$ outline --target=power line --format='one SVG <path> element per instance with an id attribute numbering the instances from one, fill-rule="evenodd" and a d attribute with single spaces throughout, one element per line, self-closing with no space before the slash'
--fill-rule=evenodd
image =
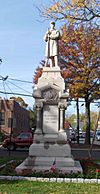
<path id="1" fill-rule="evenodd" d="M 33 99 L 33 96 L 31 95 L 19 93 L 14 93 L 16 92 L 12 93 L 14 92 L 6 92 L 0 91 L 0 93 L 4 94 L 8 94 L 11 95 L 11 94 L 15 95 L 19 95 L 23 96 L 32 97 Z M 100 102 L 100 101 L 97 102 L 93 101 L 95 102 L 90 102 L 92 103 L 99 104 Z M 78 102 L 84 102 L 86 101 L 81 101 L 81 100 Z M 75 102 L 77 101 L 74 100 L 70 100 Z"/>
<path id="2" fill-rule="evenodd" d="M 93 101 L 90 103 L 95 103 L 96 104 L 100 103 L 100 101 L 95 102 L 97 101 Z M 79 102 L 84 103 L 86 101 L 83 100 L 79 100 Z M 70 100 L 66 102 L 73 102 L 71 101 L 76 102 L 76 100 L 75 100 Z M 83 104 L 82 103 L 82 105 L 83 105 Z"/>
<path id="3" fill-rule="evenodd" d="M 26 94 L 18 93 L 12 92 L 14 93 L 10 92 L 6 92 L 0 91 L 0 93 L 5 94 L 9 94 L 9 95 L 13 94 L 14 95 L 18 95 L 30 97 L 32 97 L 34 96 Z"/>
<path id="4" fill-rule="evenodd" d="M 5 81 L 6 86 L 8 87 L 12 94 L 13 94 L 13 92 L 7 83 Z"/>
<path id="5" fill-rule="evenodd" d="M 28 95 L 28 94 L 16 93 L 16 92 L 13 92 L 9 86 L 8 83 L 13 85 L 19 89 L 23 90 L 24 92 L 29 93 L 31 94 L 31 92 L 28 91 L 23 89 L 23 88 L 20 87 L 21 87 L 13 83 L 11 81 L 8 81 L 9 78 L 8 78 L 8 76 L 4 77 L 0 75 L 1 79 L 3 81 L 3 88 L 4 88 L 4 92 L 3 91 L 0 91 L 0 93 L 5 94 L 7 99 L 7 94 L 20 95 L 22 96 L 32 97 L 32 95 Z M 16 81 L 17 80 L 18 81 L 24 82 L 27 83 L 28 82 L 28 83 L 32 83 L 32 82 L 29 82 L 24 80 L 13 79 L 11 78 L 12 80 Z M 6 92 L 5 83 L 8 88 L 11 92 Z M 9 82 L 7 83 L 7 82 Z"/>
<path id="6" fill-rule="evenodd" d="M 15 86 L 19 89 L 23 90 L 23 91 L 31 94 L 31 92 L 30 92 L 26 90 L 25 90 L 19 86 L 18 86 L 10 81 L 7 82 Z"/>
<path id="7" fill-rule="evenodd" d="M 1 79 L 0 80 L 4 81 L 3 82 L 4 93 L 3 91 L 0 91 L 0 93 L 5 94 L 7 98 L 7 94 L 11 95 L 11 94 L 15 95 L 19 95 L 23 96 L 32 97 L 32 95 L 19 93 L 13 92 L 6 82 L 5 81 L 9 79 L 15 81 L 27 83 L 31 83 L 32 85 L 32 82 L 30 81 L 17 79 L 11 78 L 8 77 L 8 75 L 5 77 L 4 77 L 0 75 Z M 9 83 L 24 91 L 31 94 L 31 92 L 29 92 L 20 87 L 13 83 L 9 81 L 7 82 Z M 5 83 L 9 89 L 11 92 L 6 92 Z M 93 101 L 95 102 L 90 102 L 92 103 L 99 104 L 100 102 L 99 101 L 97 102 Z M 83 102 L 82 103 L 86 101 L 80 101 L 79 99 L 79 102 Z M 72 100 L 70 101 L 74 101 L 76 100 Z"/>
<path id="8" fill-rule="evenodd" d="M 4 77 L 0 75 L 1 79 L 0 80 L 5 81 L 8 79 L 8 75 L 5 77 Z"/>
<path id="9" fill-rule="evenodd" d="M 4 80 L 4 81 L 8 79 L 11 80 L 21 82 L 27 83 L 31 83 L 32 85 L 32 81 L 24 80 L 17 79 L 13 78 L 9 78 L 8 74 L 6 77 L 4 77 L 0 75 L 1 79 L 0 80 Z"/>
<path id="10" fill-rule="evenodd" d="M 32 83 L 32 81 L 23 80 L 11 78 L 7 78 L 10 80 L 22 82 L 29 83 L 33 84 Z"/>

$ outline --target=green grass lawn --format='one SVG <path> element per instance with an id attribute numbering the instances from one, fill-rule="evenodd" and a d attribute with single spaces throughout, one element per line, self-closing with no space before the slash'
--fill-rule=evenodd
<path id="1" fill-rule="evenodd" d="M 27 174 L 22 174 L 22 176 L 28 176 L 45 177 L 64 177 L 62 178 L 66 177 L 73 178 L 79 177 L 77 178 L 100 178 L 100 173 L 96 174 L 96 169 L 100 169 L 100 165 L 96 163 L 98 162 L 96 161 L 86 160 L 84 159 L 81 163 L 83 169 L 83 173 L 82 174 L 80 173 L 74 174 L 76 173 L 66 174 L 59 174 L 58 172 L 56 173 L 49 172 L 47 173 L 48 172 L 45 173 L 41 172 L 37 173 L 35 172 Z M 0 175 L 17 175 L 15 171 L 16 166 L 17 166 L 26 158 L 18 157 L 13 157 L 9 156 L 11 157 L 4 157 L 0 158 L 0 165 L 6 164 L 6 166 L 0 168 Z M 9 163 L 10 162 L 12 163 Z"/>
<path id="2" fill-rule="evenodd" d="M 0 157 L 0 165 L 1 165 L 8 162 L 9 161 L 14 160 L 18 161 L 22 161 L 27 157 L 19 157 L 21 156 L 17 157 L 11 156 L 8 156 L 4 157 Z"/>
<path id="3" fill-rule="evenodd" d="M 54 182 L 55 183 L 47 182 L 43 182 L 35 181 L 37 182 L 29 181 L 24 181 L 20 180 L 18 181 L 14 181 L 0 180 L 0 194 L 99 194 L 100 192 L 100 184 L 92 183 L 94 184 L 86 183 L 63 183 L 65 182 L 60 183 Z M 12 171 L 13 166 L 8 164 L 4 169 L 0 171 L 0 175 L 15 175 L 14 168 Z M 15 157 L 17 158 L 11 157 L 3 157 L 5 158 L 0 158 L 0 165 L 5 163 L 9 161 L 14 159 L 15 160 L 17 165 L 22 162 L 24 158 Z M 90 164 L 86 170 L 88 174 L 86 175 L 88 175 L 93 171 L 94 174 L 94 166 L 91 166 L 91 162 Z M 94 178 L 96 178 L 95 175 Z M 74 176 L 75 178 L 75 175 Z"/>
<path id="4" fill-rule="evenodd" d="M 99 194 L 100 192 L 100 184 L 93 184 L 87 183 L 89 184 L 83 183 L 59 183 L 41 182 L 23 181 L 0 181 L 0 194 Z"/>

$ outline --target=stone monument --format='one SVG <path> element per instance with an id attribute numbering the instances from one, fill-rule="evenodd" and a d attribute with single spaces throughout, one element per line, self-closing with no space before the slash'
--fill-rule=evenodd
<path id="1" fill-rule="evenodd" d="M 45 51 L 47 52 L 46 57 L 47 57 L 45 65 L 43 68 L 42 75 L 38 80 L 38 84 L 34 87 L 33 92 L 33 96 L 35 100 L 35 105 L 37 113 L 37 121 L 36 130 L 35 130 L 33 143 L 30 147 L 29 150 L 29 154 L 28 158 L 26 158 L 24 162 L 16 168 L 17 173 L 19 174 L 24 173 L 22 172 L 26 170 L 33 171 L 50 171 L 53 163 L 55 160 L 56 165 L 56 169 L 60 172 L 82 172 L 82 169 L 79 162 L 74 160 L 71 154 L 71 149 L 69 144 L 68 144 L 66 132 L 64 130 L 64 117 L 65 109 L 67 108 L 66 103 L 67 97 L 68 99 L 69 93 L 65 91 L 65 85 L 64 80 L 61 75 L 61 71 L 59 66 L 58 65 L 58 41 L 60 34 L 55 28 L 53 29 L 55 25 L 55 23 L 51 23 L 52 27 L 51 31 L 55 30 L 55 31 L 52 35 L 52 32 L 48 31 L 45 36 L 45 40 L 48 41 L 49 48 Z M 50 67 L 47 67 L 47 58 L 49 61 L 50 59 Z M 53 52 L 49 49 L 53 49 Z M 54 49 L 52 46 L 53 43 L 54 47 Z"/>

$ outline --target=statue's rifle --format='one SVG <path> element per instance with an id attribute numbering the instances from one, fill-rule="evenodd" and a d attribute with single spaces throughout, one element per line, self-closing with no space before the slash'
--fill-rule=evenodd
<path id="1" fill-rule="evenodd" d="M 50 52 L 50 39 L 49 28 L 48 29 L 48 60 L 49 62 Z"/>

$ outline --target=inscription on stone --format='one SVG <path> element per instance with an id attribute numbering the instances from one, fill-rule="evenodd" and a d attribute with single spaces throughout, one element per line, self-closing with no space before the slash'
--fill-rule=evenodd
<path id="1" fill-rule="evenodd" d="M 57 133 L 58 131 L 58 107 L 55 105 L 56 106 L 52 105 L 44 105 L 43 114 L 43 132 L 46 133 Z"/>

